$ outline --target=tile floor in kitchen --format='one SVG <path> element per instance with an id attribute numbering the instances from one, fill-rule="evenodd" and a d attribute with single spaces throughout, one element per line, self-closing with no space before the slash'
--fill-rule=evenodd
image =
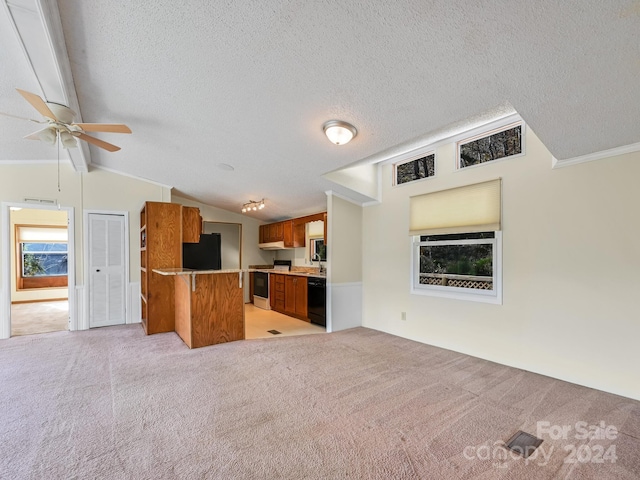
<path id="1" fill-rule="evenodd" d="M 326 333 L 326 328 L 285 315 L 279 313 L 272 310 L 266 310 L 256 307 L 253 304 L 249 303 L 245 305 L 245 339 L 265 338 L 322 333 Z M 267 331 L 276 330 L 282 333 L 275 335 Z"/>
<path id="2" fill-rule="evenodd" d="M 68 301 L 54 301 L 12 305 L 12 325 L 11 336 L 25 335 L 63 330 L 67 330 L 68 314 Z M 249 339 L 322 333 L 326 333 L 326 328 L 269 310 L 260 309 L 249 303 L 245 305 L 245 338 Z M 275 330 L 282 333 L 274 335 L 268 330 Z"/>

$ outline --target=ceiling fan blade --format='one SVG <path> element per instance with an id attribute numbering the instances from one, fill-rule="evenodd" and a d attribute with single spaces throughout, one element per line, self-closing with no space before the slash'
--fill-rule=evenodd
<path id="1" fill-rule="evenodd" d="M 81 133 L 71 133 L 75 136 L 96 146 L 104 149 L 108 151 L 113 152 L 120 150 L 121 148 L 115 145 L 109 143 L 88 135 Z"/>
<path id="2" fill-rule="evenodd" d="M 120 133 L 124 133 L 128 134 L 132 133 L 130 129 L 127 125 L 121 124 L 113 124 L 91 123 L 76 123 L 72 125 L 77 125 L 85 131 L 90 132 L 101 132 Z"/>
<path id="3" fill-rule="evenodd" d="M 44 116 L 53 120 L 58 121 L 58 120 L 49 108 L 41 97 L 33 93 L 28 92 L 20 89 L 16 89 L 34 108 Z"/>
<path id="4" fill-rule="evenodd" d="M 3 112 L 0 112 L 0 116 L 1 115 L 17 119 L 29 121 L 40 124 L 45 122 L 32 119 L 24 117 L 18 116 Z"/>
<path id="5" fill-rule="evenodd" d="M 37 131 L 22 138 L 26 139 L 35 140 L 40 140 L 40 137 L 37 135 L 41 132 L 39 131 Z"/>

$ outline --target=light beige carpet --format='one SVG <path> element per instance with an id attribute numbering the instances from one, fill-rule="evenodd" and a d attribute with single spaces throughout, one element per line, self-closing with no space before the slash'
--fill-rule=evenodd
<path id="1" fill-rule="evenodd" d="M 559 479 L 640 479 L 640 402 L 547 378 L 364 328 L 329 334 L 240 341 L 190 351 L 174 333 L 145 336 L 138 324 L 73 333 L 67 332 L 11 338 L 0 342 L 0 478 L 210 479 Z M 534 434 L 539 420 L 553 426 L 597 425 L 602 421 L 618 430 L 615 440 L 577 439 L 573 430 L 565 439 L 542 433 L 546 457 L 524 459 L 507 454 L 500 444 L 521 428 Z M 581 451 L 595 461 L 571 463 L 571 446 Z M 599 462 L 598 452 L 615 446 L 616 459 Z"/>
<path id="2" fill-rule="evenodd" d="M 69 313 L 67 300 L 61 301 L 39 302 L 14 304 L 11 305 L 11 335 L 15 336 L 68 330 L 68 319 Z"/>

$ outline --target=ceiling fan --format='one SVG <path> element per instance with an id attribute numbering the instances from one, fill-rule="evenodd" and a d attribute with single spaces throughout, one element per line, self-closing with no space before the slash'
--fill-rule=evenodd
<path id="1" fill-rule="evenodd" d="M 26 136 L 27 139 L 39 140 L 54 145 L 58 137 L 63 148 L 73 148 L 77 146 L 77 138 L 111 152 L 119 151 L 120 147 L 88 135 L 84 132 L 132 133 L 129 127 L 123 124 L 79 123 L 72 123 L 76 113 L 66 106 L 52 102 L 46 102 L 36 94 L 22 90 L 16 89 L 45 119 L 41 121 L 26 119 L 36 123 L 47 124 L 45 128 Z M 3 114 L 16 118 L 23 118 L 12 115 Z"/>

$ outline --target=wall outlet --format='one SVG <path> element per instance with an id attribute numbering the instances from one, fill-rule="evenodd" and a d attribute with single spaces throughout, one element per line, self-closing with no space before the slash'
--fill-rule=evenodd
<path id="1" fill-rule="evenodd" d="M 401 312 L 401 319 L 402 321 L 406 321 L 406 312 Z"/>

